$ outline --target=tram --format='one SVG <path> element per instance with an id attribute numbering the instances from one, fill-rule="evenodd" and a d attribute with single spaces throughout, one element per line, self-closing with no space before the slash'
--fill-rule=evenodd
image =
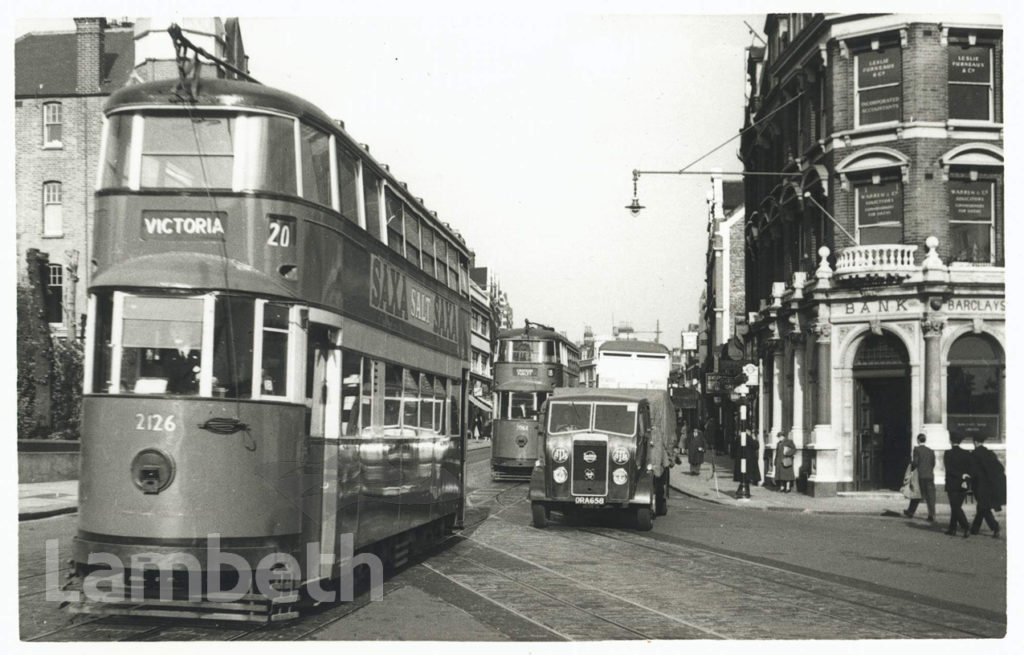
<path id="1" fill-rule="evenodd" d="M 78 528 L 73 547 L 74 566 L 82 576 L 113 559 L 126 566 L 140 556 L 160 567 L 183 562 L 202 567 L 203 594 L 179 585 L 179 568 L 171 569 L 172 598 L 159 597 L 154 571 L 132 572 L 131 591 L 117 583 L 104 603 L 83 603 L 78 612 L 203 616 L 204 608 L 218 618 L 267 620 L 293 617 L 308 589 L 344 579 L 362 552 L 397 566 L 416 548 L 437 540 L 458 522 L 464 499 L 464 413 L 469 363 L 468 248 L 458 233 L 441 221 L 327 114 L 301 98 L 250 81 L 199 77 L 186 85 L 176 79 L 136 84 L 118 91 L 107 101 L 98 175 L 86 346 Z M 208 589 L 227 583 L 209 562 L 214 548 L 253 573 L 273 561 L 279 595 L 251 586 L 239 600 L 220 602 Z"/>
<path id="2" fill-rule="evenodd" d="M 494 379 L 495 397 L 492 427 L 491 466 L 493 479 L 529 479 L 534 463 L 541 452 L 541 434 L 540 415 L 546 398 L 555 387 L 573 387 L 579 383 L 579 348 L 566 337 L 551 328 L 527 320 L 524 328 L 502 330 L 498 335 L 497 354 L 494 364 Z"/>

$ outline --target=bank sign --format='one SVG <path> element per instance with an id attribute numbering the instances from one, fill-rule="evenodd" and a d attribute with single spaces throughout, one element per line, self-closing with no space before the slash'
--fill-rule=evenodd
<path id="1" fill-rule="evenodd" d="M 457 317 L 456 306 L 451 302 L 410 279 L 399 269 L 376 255 L 371 255 L 370 285 L 369 302 L 372 307 L 416 327 L 433 333 L 453 343 L 458 343 Z"/>

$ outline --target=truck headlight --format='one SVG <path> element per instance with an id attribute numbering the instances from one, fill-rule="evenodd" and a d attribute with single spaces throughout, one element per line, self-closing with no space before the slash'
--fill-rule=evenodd
<path id="1" fill-rule="evenodd" d="M 568 479 L 568 475 L 567 471 L 565 467 L 558 467 L 553 470 L 552 475 L 554 481 L 559 484 L 565 483 Z"/>
<path id="2" fill-rule="evenodd" d="M 628 474 L 624 468 L 619 468 L 614 470 L 612 476 L 613 482 L 617 485 L 624 485 L 628 480 Z"/>

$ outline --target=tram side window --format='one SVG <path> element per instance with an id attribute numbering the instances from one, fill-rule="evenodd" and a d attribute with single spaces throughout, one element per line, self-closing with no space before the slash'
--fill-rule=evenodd
<path id="1" fill-rule="evenodd" d="M 339 207 L 343 216 L 353 222 L 358 222 L 357 200 L 357 179 L 356 175 L 357 165 L 356 160 L 345 150 L 339 145 L 336 149 L 336 157 L 338 169 L 338 181 Z M 368 213 L 367 218 L 367 229 L 376 236 L 378 233 L 373 231 L 370 227 L 370 217 Z M 375 215 L 373 225 L 379 224 Z"/>
<path id="2" fill-rule="evenodd" d="M 287 377 L 289 310 L 287 305 L 276 303 L 266 303 L 263 312 L 263 336 L 261 370 L 262 379 L 260 387 L 262 395 L 275 396 L 285 396 L 287 392 Z"/>
<path id="3" fill-rule="evenodd" d="M 446 394 L 445 386 L 446 384 L 444 380 L 440 378 L 435 378 L 433 394 L 434 396 L 434 426 L 436 431 L 442 435 L 446 433 L 444 417 L 445 418 L 444 410 Z"/>
<path id="4" fill-rule="evenodd" d="M 142 160 L 140 185 L 144 187 L 177 188 L 209 187 L 231 189 L 232 185 L 234 151 L 235 117 L 214 115 L 195 118 L 187 116 L 151 116 L 146 119 L 143 131 Z"/>
<path id="5" fill-rule="evenodd" d="M 431 277 L 435 276 L 434 231 L 424 223 L 421 227 L 422 251 L 422 267 Z"/>
<path id="6" fill-rule="evenodd" d="M 341 435 L 352 436 L 358 434 L 360 423 L 360 385 L 362 377 L 361 367 L 364 359 L 357 354 L 345 351 L 342 356 L 342 424 Z"/>
<path id="7" fill-rule="evenodd" d="M 391 364 L 385 364 L 384 415 L 383 427 L 400 427 L 401 419 L 402 385 L 402 368 Z"/>
<path id="8" fill-rule="evenodd" d="M 375 238 L 379 240 L 381 235 L 380 228 L 380 178 L 365 166 L 363 166 L 363 187 L 364 203 L 366 222 L 366 229 Z"/>
<path id="9" fill-rule="evenodd" d="M 419 427 L 419 380 L 420 374 L 416 372 L 405 369 L 403 379 L 403 416 L 402 423 L 403 427 Z"/>
<path id="10" fill-rule="evenodd" d="M 420 407 L 419 426 L 426 429 L 435 430 L 437 427 L 434 421 L 434 376 L 429 374 L 424 373 L 420 375 Z"/>
<path id="11" fill-rule="evenodd" d="M 132 116 L 127 114 L 115 114 L 107 120 L 107 133 L 106 150 L 104 154 L 101 187 L 106 188 L 121 188 L 129 186 L 128 167 L 133 121 Z"/>
<path id="12" fill-rule="evenodd" d="M 387 238 L 389 247 L 399 254 L 404 254 L 403 245 L 403 236 L 402 229 L 403 221 L 401 200 L 388 189 L 385 189 L 385 204 L 387 223 Z"/>
<path id="13" fill-rule="evenodd" d="M 202 298 L 187 298 L 126 296 L 123 309 L 121 372 L 121 392 L 143 394 L 197 395 L 199 391 L 200 357 L 202 335 L 203 303 Z"/>
<path id="14" fill-rule="evenodd" d="M 420 226 L 417 218 L 408 207 L 403 207 L 404 215 L 406 254 L 407 258 L 417 267 L 421 266 L 420 257 Z"/>
<path id="15" fill-rule="evenodd" d="M 461 385 L 454 384 L 450 384 L 449 403 L 449 407 L 450 435 L 461 436 L 461 408 L 459 396 Z"/>
<path id="16" fill-rule="evenodd" d="M 447 243 L 442 235 L 438 234 L 434 243 L 435 247 L 436 265 L 436 278 L 444 284 L 447 284 L 447 268 L 446 264 L 447 254 Z"/>
<path id="17" fill-rule="evenodd" d="M 372 424 L 374 420 L 372 411 L 373 395 L 373 378 L 375 362 L 368 358 L 364 360 L 362 368 L 362 385 L 361 404 L 362 427 L 366 427 Z"/>
<path id="18" fill-rule="evenodd" d="M 93 374 L 92 389 L 94 393 L 101 393 L 110 392 L 110 370 L 112 358 L 112 317 L 113 308 L 112 295 L 108 293 L 96 294 L 96 316 L 89 319 L 95 321 L 94 331 Z"/>
<path id="19" fill-rule="evenodd" d="M 233 398 L 250 398 L 252 394 L 252 369 L 254 334 L 254 301 L 250 298 L 219 296 L 216 301 L 214 325 L 213 390 L 214 396 Z"/>
<path id="20" fill-rule="evenodd" d="M 303 197 L 307 199 L 327 206 L 331 206 L 331 198 L 329 136 L 325 133 L 310 126 L 300 123 L 300 140 L 302 163 Z"/>
<path id="21" fill-rule="evenodd" d="M 460 287 L 459 284 L 458 261 L 459 255 L 458 251 L 449 244 L 448 251 L 448 256 L 447 260 L 448 264 L 448 286 L 454 290 L 458 291 Z"/>
<path id="22" fill-rule="evenodd" d="M 242 189 L 269 191 L 292 195 L 296 195 L 296 159 L 293 120 L 288 118 L 272 116 L 248 116 L 246 123 L 245 156 L 246 170 L 240 185 Z"/>

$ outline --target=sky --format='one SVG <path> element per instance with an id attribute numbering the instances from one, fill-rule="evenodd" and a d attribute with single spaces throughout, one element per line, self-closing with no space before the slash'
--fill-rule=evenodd
<path id="1" fill-rule="evenodd" d="M 431 208 L 460 231 L 476 254 L 476 266 L 487 266 L 508 296 L 518 327 L 525 318 L 555 327 L 578 341 L 587 324 L 598 334 L 610 334 L 613 323 L 629 322 L 641 338 L 652 338 L 660 326 L 662 343 L 679 346 L 680 332 L 697 319 L 705 266 L 708 176 L 642 176 L 637 190 L 645 210 L 635 218 L 625 207 L 632 200 L 632 170 L 678 170 L 737 134 L 743 122 L 745 48 L 755 42 L 744 22 L 763 29 L 764 14 L 686 15 L 676 13 L 601 13 L 597 10 L 560 11 L 557 2 L 554 10 L 471 14 L 455 3 L 427 13 L 410 6 L 388 15 L 241 17 L 242 36 L 252 75 L 265 84 L 300 95 L 347 124 L 345 128 Z M 691 168 L 739 170 L 738 139 Z M 17 20 L 16 30 L 73 28 L 72 20 Z M 593 5 L 621 12 L 626 4 Z"/>

